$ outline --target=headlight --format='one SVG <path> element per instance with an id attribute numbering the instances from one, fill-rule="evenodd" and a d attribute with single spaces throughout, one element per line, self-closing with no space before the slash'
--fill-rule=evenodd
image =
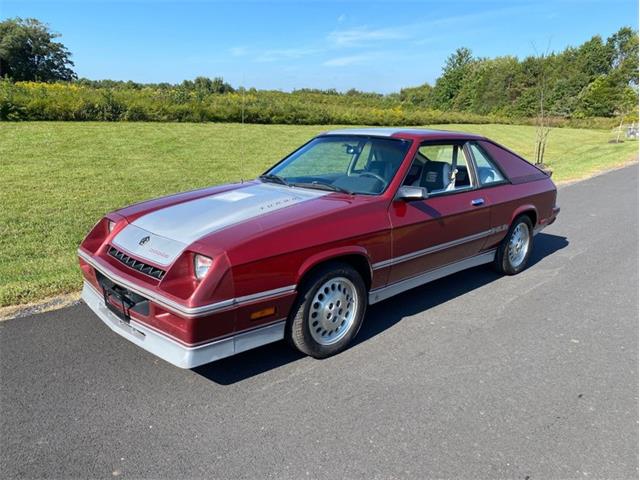
<path id="1" fill-rule="evenodd" d="M 108 232 L 111 233 L 115 227 L 116 223 L 114 221 L 110 220 L 108 220 Z"/>
<path id="2" fill-rule="evenodd" d="M 212 259 L 208 257 L 198 254 L 194 254 L 194 269 L 195 275 L 197 279 L 202 279 L 207 273 L 212 263 Z"/>

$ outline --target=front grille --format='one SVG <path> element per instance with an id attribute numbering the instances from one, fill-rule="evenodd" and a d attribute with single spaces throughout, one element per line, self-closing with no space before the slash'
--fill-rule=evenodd
<path id="1" fill-rule="evenodd" d="M 161 280 L 164 276 L 166 272 L 151 265 L 146 264 L 131 257 L 111 245 L 108 250 L 108 254 L 125 265 L 131 268 L 156 279 Z"/>

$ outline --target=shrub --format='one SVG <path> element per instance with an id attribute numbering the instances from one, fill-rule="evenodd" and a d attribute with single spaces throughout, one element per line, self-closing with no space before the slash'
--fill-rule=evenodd
<path id="1" fill-rule="evenodd" d="M 239 122 L 271 124 L 333 124 L 356 125 L 415 125 L 461 123 L 496 123 L 533 124 L 535 120 L 515 114 L 523 108 L 515 109 L 510 115 L 494 113 L 484 115 L 467 112 L 434 110 L 406 99 L 411 95 L 376 95 L 352 91 L 344 94 L 333 91 L 301 90 L 288 93 L 277 91 L 233 91 L 217 84 L 203 84 L 198 87 L 183 84 L 178 86 L 163 85 L 147 86 L 132 83 L 94 84 L 90 82 L 60 83 L 11 82 L 0 79 L 0 120 L 124 121 Z M 604 128 L 612 128 L 617 122 L 613 118 L 594 118 L 574 119 L 557 117 L 550 120 L 552 125 Z"/>

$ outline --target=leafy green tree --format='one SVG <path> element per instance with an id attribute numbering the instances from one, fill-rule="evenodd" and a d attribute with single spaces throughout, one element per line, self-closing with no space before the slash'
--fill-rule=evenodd
<path id="1" fill-rule="evenodd" d="M 416 87 L 410 87 L 401 89 L 399 96 L 400 100 L 408 102 L 414 105 L 420 105 L 427 106 L 431 103 L 431 99 L 433 87 L 427 83 Z"/>
<path id="2" fill-rule="evenodd" d="M 468 71 L 462 80 L 459 92 L 453 102 L 454 109 L 461 111 L 470 111 L 481 114 L 498 113 L 503 113 L 510 110 L 512 104 L 520 93 L 520 72 L 518 60 L 514 57 L 500 57 L 493 59 L 484 59 L 473 62 L 470 66 Z"/>
<path id="3" fill-rule="evenodd" d="M 612 52 L 611 61 L 611 66 L 617 74 L 617 80 L 621 83 L 628 84 L 632 86 L 638 87 L 638 49 L 639 41 L 637 32 L 628 27 L 623 27 L 606 41 Z"/>
<path id="4" fill-rule="evenodd" d="M 607 74 L 611 67 L 611 63 L 613 54 L 613 50 L 609 44 L 605 44 L 600 36 L 596 35 L 586 42 L 579 46 L 576 50 L 576 54 L 574 70 L 580 72 L 588 77 L 589 82 L 601 75 Z M 561 63 L 567 63 L 566 61 Z"/>
<path id="5" fill-rule="evenodd" d="M 76 75 L 72 69 L 73 65 L 70 52 L 62 43 L 54 41 L 61 35 L 50 32 L 48 26 L 35 19 L 12 18 L 0 22 L 0 77 L 6 76 L 16 81 L 68 81 L 76 78 Z"/>
<path id="6" fill-rule="evenodd" d="M 207 77 L 199 76 L 192 81 L 188 80 L 183 81 L 182 86 L 185 89 L 189 91 L 194 91 L 199 98 L 203 98 L 210 94 L 217 93 L 215 94 L 229 93 L 234 91 L 233 87 L 227 83 L 220 77 L 216 77 L 212 79 Z"/>
<path id="7" fill-rule="evenodd" d="M 461 89 L 463 82 L 465 76 L 469 73 L 471 65 L 474 61 L 471 50 L 463 47 L 458 49 L 451 55 L 447 59 L 441 76 L 437 80 L 432 93 L 434 107 L 442 109 L 449 109 L 453 106 L 455 98 Z"/>
<path id="8" fill-rule="evenodd" d="M 588 117 L 599 116 L 604 117 L 613 115 L 616 109 L 616 98 L 615 83 L 609 75 L 601 75 L 588 85 L 581 94 L 579 98 L 579 103 L 577 109 L 577 113 L 581 116 Z"/>

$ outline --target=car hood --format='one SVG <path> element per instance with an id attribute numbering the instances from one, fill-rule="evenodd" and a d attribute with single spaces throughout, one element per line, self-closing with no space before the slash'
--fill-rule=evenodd
<path id="1" fill-rule="evenodd" d="M 255 219 L 264 215 L 325 196 L 330 192 L 296 188 L 272 184 L 263 183 L 242 185 L 237 188 L 161 208 L 138 217 L 115 236 L 111 243 L 131 254 L 163 266 L 168 266 L 191 244 L 208 235 L 228 227 Z"/>

